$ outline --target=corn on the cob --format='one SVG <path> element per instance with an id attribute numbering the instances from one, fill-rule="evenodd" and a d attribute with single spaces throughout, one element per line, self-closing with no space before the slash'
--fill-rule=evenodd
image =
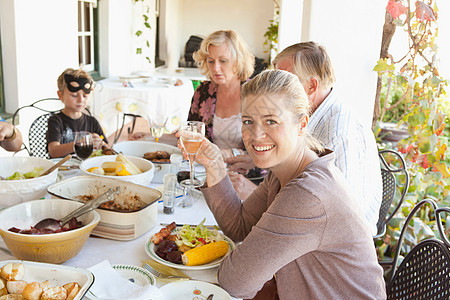
<path id="1" fill-rule="evenodd" d="M 102 163 L 101 167 L 104 171 L 106 173 L 115 173 L 116 169 L 122 164 L 123 164 L 123 162 L 117 161 L 107 161 Z"/>
<path id="2" fill-rule="evenodd" d="M 191 249 L 185 252 L 182 256 L 182 260 L 184 265 L 191 266 L 200 265 L 208 263 L 212 261 L 225 255 L 228 251 L 229 246 L 228 246 L 227 242 L 223 241 L 216 242 L 210 243 L 209 244 Z"/>

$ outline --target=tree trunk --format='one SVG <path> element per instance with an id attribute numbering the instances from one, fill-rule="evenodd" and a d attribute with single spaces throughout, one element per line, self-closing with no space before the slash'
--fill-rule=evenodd
<path id="1" fill-rule="evenodd" d="M 394 20 L 390 14 L 386 10 L 385 17 L 385 23 L 383 27 L 382 40 L 381 44 L 380 57 L 382 59 L 390 57 L 388 52 L 391 41 L 396 29 L 396 24 L 395 26 Z M 375 126 L 377 121 L 381 114 L 380 97 L 381 90 L 382 84 L 382 78 L 378 75 L 377 81 L 376 96 L 374 106 L 373 118 L 372 123 L 372 130 Z"/>

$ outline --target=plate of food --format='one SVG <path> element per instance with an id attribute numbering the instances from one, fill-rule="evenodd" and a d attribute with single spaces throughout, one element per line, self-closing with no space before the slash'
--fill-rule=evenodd
<path id="1" fill-rule="evenodd" d="M 187 281 L 178 281 L 167 284 L 161 287 L 160 290 L 164 295 L 166 300 L 175 300 L 180 299 L 191 300 L 189 299 L 196 300 L 210 299 L 219 300 L 231 300 L 231 296 L 224 290 L 218 286 L 210 283 L 200 281 L 191 280 Z"/>
<path id="2" fill-rule="evenodd" d="M 188 225 L 178 226 L 173 222 L 162 229 L 145 242 L 145 252 L 154 260 L 162 264 L 176 269 L 193 270 L 203 270 L 218 267 L 220 263 L 231 251 L 235 249 L 235 245 L 231 239 L 219 232 L 217 227 L 212 229 L 208 226 L 203 225 L 204 219 L 199 225 L 195 226 Z"/>
<path id="3" fill-rule="evenodd" d="M 52 294 L 61 296 L 57 299 L 64 299 L 68 298 L 76 300 L 82 299 L 94 281 L 94 276 L 90 271 L 80 268 L 45 263 L 15 260 L 5 261 L 0 262 L 0 278 L 4 279 L 9 291 L 17 294 L 19 290 L 26 299 L 34 299 L 33 296 L 44 291 L 46 297 Z M 0 296 L 2 289 L 2 280 L 0 280 Z"/>
<path id="4" fill-rule="evenodd" d="M 161 143 L 152 142 L 146 141 L 124 141 L 114 145 L 113 147 L 115 151 L 122 153 L 125 155 L 140 157 L 148 160 L 152 162 L 155 166 L 155 170 L 154 175 L 152 181 L 154 183 L 163 183 L 163 176 L 171 171 L 170 156 L 173 154 L 181 154 L 181 150 L 174 146 L 169 145 Z"/>

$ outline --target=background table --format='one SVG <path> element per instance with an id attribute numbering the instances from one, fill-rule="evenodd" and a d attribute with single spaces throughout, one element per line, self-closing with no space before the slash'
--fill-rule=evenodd
<path id="1" fill-rule="evenodd" d="M 92 101 L 93 114 L 97 117 L 105 132 L 106 136 L 108 136 L 115 132 L 121 125 L 123 113 L 128 113 L 140 115 L 146 118 L 150 115 L 158 113 L 168 118 L 167 129 L 171 131 L 177 128 L 180 121 L 185 121 L 187 119 L 194 90 L 191 80 L 180 77 L 166 78 L 156 76 L 148 79 L 142 78 L 129 79 L 116 77 L 98 81 L 94 90 Z M 178 86 L 173 85 L 174 80 L 179 79 L 183 84 Z"/>

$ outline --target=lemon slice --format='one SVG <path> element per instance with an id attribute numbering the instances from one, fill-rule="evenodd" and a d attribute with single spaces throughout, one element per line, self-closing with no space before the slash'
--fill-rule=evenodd
<path id="1" fill-rule="evenodd" d="M 103 168 L 97 167 L 91 167 L 93 168 L 89 168 L 87 171 L 92 173 L 100 175 L 104 175 L 105 172 L 104 172 Z"/>
<path id="2" fill-rule="evenodd" d="M 128 171 L 127 170 L 125 165 L 123 164 L 119 165 L 116 169 L 116 174 L 119 176 L 127 176 L 132 174 Z"/>

